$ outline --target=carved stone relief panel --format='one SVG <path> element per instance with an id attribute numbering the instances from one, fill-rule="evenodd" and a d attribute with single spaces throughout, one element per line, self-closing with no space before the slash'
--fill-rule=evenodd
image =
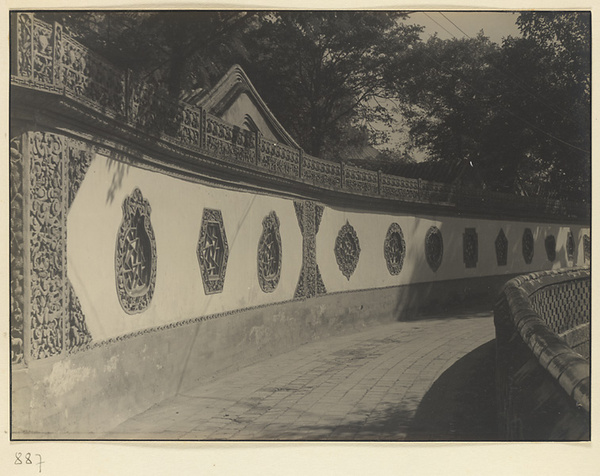
<path id="1" fill-rule="evenodd" d="M 24 238 L 23 207 L 23 166 L 22 143 L 23 138 L 19 136 L 11 140 L 10 145 L 9 172 L 10 232 L 10 314 L 11 364 L 18 364 L 24 362 L 24 257 L 23 242 Z"/>
<path id="2" fill-rule="evenodd" d="M 525 263 L 529 265 L 532 261 L 534 254 L 534 240 L 532 231 L 528 228 L 526 228 L 523 233 L 522 240 L 522 251 Z"/>
<path id="3" fill-rule="evenodd" d="M 391 275 L 398 275 L 402 269 L 406 251 L 406 247 L 401 227 L 396 223 L 392 223 L 388 229 L 384 243 L 384 254 L 388 270 Z"/>
<path id="4" fill-rule="evenodd" d="M 209 209 L 204 208 L 199 240 L 197 248 L 197 253 L 205 294 L 210 294 L 222 292 L 224 284 L 229 251 L 221 210 Z"/>
<path id="5" fill-rule="evenodd" d="M 323 213 L 324 207 L 316 204 L 311 201 L 295 201 L 294 205 L 298 222 L 303 238 L 303 255 L 302 266 L 298 283 L 295 291 L 294 298 L 308 298 L 326 293 L 326 289 L 322 279 L 316 259 L 316 238 Z"/>
<path id="6" fill-rule="evenodd" d="M 277 286 L 280 278 L 282 261 L 282 246 L 279 228 L 280 224 L 279 220 L 275 212 L 271 211 L 263 220 L 262 224 L 263 228 L 258 247 L 258 279 L 262 291 L 266 293 L 273 292 Z"/>
<path id="7" fill-rule="evenodd" d="M 547 257 L 550 262 L 554 262 L 556 258 L 556 240 L 554 235 L 548 235 L 545 239 L 545 246 Z"/>
<path id="8" fill-rule="evenodd" d="M 78 298 L 70 282 L 68 282 L 69 292 L 69 321 L 68 330 L 66 334 L 66 348 L 70 353 L 78 349 L 82 349 L 89 345 L 92 341 L 92 335 L 88 329 L 84 315 Z"/>
<path id="9" fill-rule="evenodd" d="M 117 294 L 122 308 L 129 314 L 140 313 L 147 309 L 153 296 L 156 281 L 157 257 L 156 244 L 153 230 L 150 219 L 151 209 L 149 202 L 144 198 L 139 188 L 135 188 L 131 195 L 125 199 L 122 206 L 123 212 L 123 219 L 118 232 L 115 257 L 115 263 Z"/>
<path id="10" fill-rule="evenodd" d="M 507 266 L 508 245 L 508 241 L 504 232 L 501 228 L 495 240 L 495 244 L 497 263 L 498 266 Z"/>
<path id="11" fill-rule="evenodd" d="M 443 256 L 443 239 L 441 231 L 435 226 L 431 226 L 426 234 L 425 243 L 425 252 L 427 261 L 430 267 L 434 272 L 438 270 L 442 262 Z"/>
<path id="12" fill-rule="evenodd" d="M 29 306 L 31 337 L 31 358 L 36 359 L 50 357 L 62 353 L 64 344 L 64 329 L 69 299 L 66 283 L 66 241 L 67 189 L 68 172 L 65 162 L 65 139 L 55 134 L 40 132 L 27 133 L 27 140 L 29 160 L 29 204 L 28 208 L 29 248 L 29 285 L 30 289 Z"/>
<path id="13" fill-rule="evenodd" d="M 86 147 L 83 142 L 70 139 L 68 142 L 67 153 L 69 180 L 69 188 L 68 206 L 70 207 L 85 176 L 92 160 L 92 154 L 90 149 Z"/>
<path id="14" fill-rule="evenodd" d="M 572 231 L 569 231 L 567 235 L 566 247 L 568 259 L 572 261 L 574 259 L 575 249 L 575 243 Z"/>
<path id="15" fill-rule="evenodd" d="M 478 236 L 475 228 L 466 228 L 463 234 L 463 259 L 466 268 L 474 268 L 477 266 L 478 258 Z"/>
<path id="16" fill-rule="evenodd" d="M 583 236 L 584 256 L 584 261 L 589 263 L 590 261 L 591 263 L 591 244 L 590 237 L 589 235 L 585 235 Z"/>
<path id="17" fill-rule="evenodd" d="M 344 276 L 349 280 L 351 275 L 353 274 L 357 266 L 361 250 L 358 237 L 354 228 L 347 222 L 340 230 L 336 239 L 334 250 L 338 266 Z"/>

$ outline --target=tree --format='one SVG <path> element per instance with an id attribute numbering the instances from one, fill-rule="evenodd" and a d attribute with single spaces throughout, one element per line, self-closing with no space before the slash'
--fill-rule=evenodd
<path id="1" fill-rule="evenodd" d="M 492 189 L 534 194 L 551 192 L 565 198 L 589 200 L 590 180 L 590 72 L 589 52 L 590 44 L 589 15 L 575 12 L 527 12 L 520 15 L 518 23 L 524 36 L 520 38 L 507 38 L 499 48 L 481 34 L 474 38 L 443 40 L 435 37 L 411 49 L 390 71 L 390 84 L 398 93 L 413 141 L 418 147 L 426 149 L 432 160 L 451 161 L 468 160 Z"/>
<path id="2" fill-rule="evenodd" d="M 251 36 L 249 60 L 244 65 L 258 90 L 278 119 L 309 153 L 326 158 L 340 158 L 343 147 L 349 137 L 357 138 L 362 121 L 374 119 L 392 121 L 389 110 L 373 101 L 387 96 L 384 79 L 384 72 L 390 58 L 401 53 L 418 40 L 419 27 L 403 25 L 400 21 L 406 15 L 389 12 L 299 12 L 287 11 L 273 13 L 265 17 L 266 21 Z"/>

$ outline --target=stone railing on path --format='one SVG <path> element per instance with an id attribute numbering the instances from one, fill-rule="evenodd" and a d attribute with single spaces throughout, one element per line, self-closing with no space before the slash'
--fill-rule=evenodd
<path id="1" fill-rule="evenodd" d="M 115 123 L 133 133 L 149 136 L 169 147 L 175 146 L 184 153 L 209 157 L 217 167 L 232 170 L 232 166 L 241 173 L 253 171 L 311 186 L 329 192 L 345 192 L 359 197 L 389 200 L 398 202 L 449 207 L 458 213 L 489 214 L 516 218 L 575 219 L 588 219 L 591 210 L 587 204 L 482 191 L 472 188 L 396 176 L 312 157 L 300 149 L 267 140 L 258 132 L 247 131 L 226 123 L 199 107 L 169 98 L 159 87 L 134 76 L 131 71 L 120 70 L 100 56 L 63 33 L 63 28 L 58 22 L 51 25 L 24 11 L 12 16 L 13 39 L 12 44 L 11 84 L 28 90 L 32 89 L 71 101 L 80 108 L 89 109 L 96 121 L 99 117 L 109 125 Z"/>
<path id="2" fill-rule="evenodd" d="M 591 276 L 589 268 L 571 268 L 562 270 L 541 272 L 515 278 L 506 284 L 496 304 L 494 312 L 497 346 L 497 395 L 501 438 L 509 440 L 586 440 L 590 438 L 590 350 Z"/>

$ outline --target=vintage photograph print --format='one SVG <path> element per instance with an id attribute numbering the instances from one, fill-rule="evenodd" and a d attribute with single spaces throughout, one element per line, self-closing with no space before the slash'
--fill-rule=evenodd
<path id="1" fill-rule="evenodd" d="M 10 16 L 10 440 L 81 440 L 429 442 L 590 441 L 591 189 L 591 11 L 471 11 L 11 10 Z"/>

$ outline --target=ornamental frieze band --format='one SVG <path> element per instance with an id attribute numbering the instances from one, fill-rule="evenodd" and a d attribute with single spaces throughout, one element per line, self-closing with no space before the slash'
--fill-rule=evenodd
<path id="1" fill-rule="evenodd" d="M 29 161 L 29 205 L 28 209 L 29 233 L 29 264 L 31 351 L 31 358 L 36 359 L 46 358 L 62 353 L 64 346 L 64 328 L 69 298 L 66 283 L 66 254 L 67 187 L 68 173 L 65 161 L 65 139 L 58 135 L 41 132 L 32 132 L 27 134 L 27 142 Z"/>
<path id="2" fill-rule="evenodd" d="M 324 207 L 311 201 L 294 201 L 294 206 L 296 215 L 303 239 L 302 266 L 298 283 L 295 291 L 294 298 L 308 298 L 326 293 L 326 289 L 322 279 L 316 258 L 316 238 L 323 213 Z"/>
<path id="3" fill-rule="evenodd" d="M 141 313 L 146 310 L 152 299 L 156 280 L 157 260 L 156 242 L 150 219 L 151 208 L 149 202 L 143 196 L 139 188 L 135 188 L 131 195 L 125 199 L 122 206 L 123 214 L 123 220 L 118 232 L 115 256 L 115 264 L 117 295 L 122 308 L 129 314 Z"/>

